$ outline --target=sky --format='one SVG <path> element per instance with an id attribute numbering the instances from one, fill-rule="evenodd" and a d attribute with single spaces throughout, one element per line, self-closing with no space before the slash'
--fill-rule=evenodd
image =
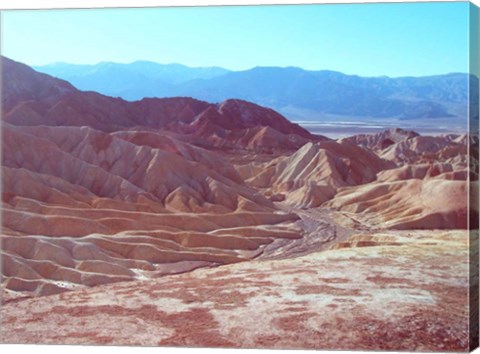
<path id="1" fill-rule="evenodd" d="M 19 10 L 1 11 L 1 54 L 29 65 L 43 65 L 56 62 L 65 62 L 79 64 L 93 64 L 104 61 L 127 63 L 139 60 L 148 60 L 164 64 L 179 63 L 193 67 L 206 66 L 219 66 L 233 70 L 245 70 L 258 66 L 295 66 L 310 70 L 333 70 L 363 76 L 422 76 L 468 71 L 468 3 L 463 2 L 447 3 L 415 3 L 249 6 L 161 8 L 61 10 Z"/>

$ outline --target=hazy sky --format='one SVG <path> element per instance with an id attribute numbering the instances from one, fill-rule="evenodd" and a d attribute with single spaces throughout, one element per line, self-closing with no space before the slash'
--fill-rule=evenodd
<path id="1" fill-rule="evenodd" d="M 365 76 L 415 76 L 468 71 L 468 3 L 429 3 L 275 6 L 131 9 L 2 11 L 2 55 L 32 65 L 41 65 L 54 62 L 93 64 L 101 61 L 130 62 L 137 60 L 149 60 L 161 63 L 180 63 L 191 66 L 220 66 L 237 71 L 257 66 L 295 66 L 315 70 L 327 69 Z"/>

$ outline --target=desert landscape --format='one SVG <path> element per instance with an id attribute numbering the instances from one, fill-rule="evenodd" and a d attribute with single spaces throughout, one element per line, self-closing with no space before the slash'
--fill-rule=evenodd
<path id="1" fill-rule="evenodd" d="M 478 161 L 469 159 L 479 139 L 466 134 L 423 135 L 396 127 L 374 134 L 356 135 L 335 140 L 310 132 L 271 109 L 235 98 L 215 104 L 186 97 L 147 98 L 131 102 L 77 89 L 67 82 L 42 73 L 2 56 L 2 279 L 1 342 L 23 343 L 335 349 L 380 350 L 467 351 L 471 345 L 469 296 L 471 244 L 479 238 L 468 229 L 478 229 L 478 207 L 468 210 L 468 195 L 478 195 Z"/>

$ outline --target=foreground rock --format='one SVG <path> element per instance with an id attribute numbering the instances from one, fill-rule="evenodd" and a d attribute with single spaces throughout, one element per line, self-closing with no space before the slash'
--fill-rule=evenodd
<path id="1" fill-rule="evenodd" d="M 186 274 L 166 277 L 152 281 L 118 283 L 56 295 L 8 303 L 2 307 L 2 341 L 8 343 L 49 343 L 184 346 L 383 350 L 466 351 L 468 346 L 468 263 L 467 233 L 463 231 L 399 231 L 370 234 L 356 234 L 332 250 L 296 258 L 272 261 L 253 261 L 210 269 L 201 269 Z"/>

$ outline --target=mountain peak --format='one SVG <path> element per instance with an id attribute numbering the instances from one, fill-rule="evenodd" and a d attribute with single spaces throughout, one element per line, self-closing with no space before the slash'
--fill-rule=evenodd
<path id="1" fill-rule="evenodd" d="M 55 101 L 67 93 L 77 91 L 69 82 L 59 79 L 54 78 L 50 76 L 36 71 L 23 63 L 17 62 L 6 57 L 2 56 L 0 62 L 2 73 L 2 108 L 4 112 L 7 112 L 20 102 L 30 100 L 41 101 L 45 100 L 51 102 Z"/>

